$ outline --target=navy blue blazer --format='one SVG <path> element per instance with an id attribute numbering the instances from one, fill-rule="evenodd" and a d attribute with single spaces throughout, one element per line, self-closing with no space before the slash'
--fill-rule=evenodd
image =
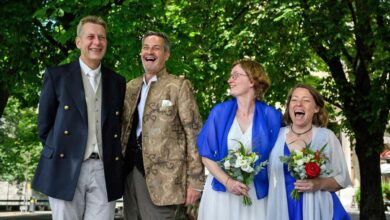
<path id="1" fill-rule="evenodd" d="M 74 195 L 78 180 L 86 146 L 88 129 L 87 109 L 79 59 L 71 63 L 57 67 L 47 68 L 44 76 L 44 80 L 39 103 L 38 124 L 39 136 L 42 142 L 43 147 L 40 159 L 35 174 L 32 185 L 33 188 L 51 197 L 69 201 L 73 200 Z M 110 70 L 102 66 L 101 71 L 102 75 L 101 79 L 102 91 L 102 108 L 101 115 L 103 160 L 107 192 L 109 201 L 115 200 L 121 197 L 123 193 L 123 177 L 122 173 L 123 163 L 123 157 L 121 151 L 121 120 L 125 91 L 125 79 L 121 76 Z"/>

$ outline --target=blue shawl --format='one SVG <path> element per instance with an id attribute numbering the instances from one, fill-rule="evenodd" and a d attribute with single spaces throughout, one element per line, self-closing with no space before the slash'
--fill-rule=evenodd
<path id="1" fill-rule="evenodd" d="M 228 153 L 227 140 L 228 134 L 236 114 L 237 108 L 237 100 L 234 98 L 230 100 L 216 105 L 211 111 L 207 120 L 201 130 L 197 140 L 197 144 L 200 156 L 205 157 L 217 162 L 224 158 Z M 280 128 L 282 124 L 282 116 L 279 111 L 261 101 L 256 101 L 255 106 L 254 118 L 252 126 L 252 151 L 262 155 L 258 163 L 267 160 L 275 142 Z M 268 195 L 268 178 L 267 169 L 262 169 L 254 178 L 254 183 L 258 200 Z M 215 177 L 212 182 L 213 190 L 225 192 L 226 188 Z"/>

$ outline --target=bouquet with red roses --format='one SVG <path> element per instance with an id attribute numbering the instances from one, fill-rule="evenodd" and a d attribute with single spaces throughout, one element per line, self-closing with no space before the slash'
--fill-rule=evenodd
<path id="1" fill-rule="evenodd" d="M 299 150 L 293 150 L 290 156 L 281 156 L 280 158 L 281 162 L 288 164 L 288 169 L 291 174 L 294 178 L 302 180 L 305 179 L 312 179 L 317 177 L 323 174 L 326 175 L 331 173 L 332 171 L 326 169 L 326 162 L 329 160 L 323 152 L 327 144 L 326 144 L 319 150 L 314 151 L 310 148 L 310 144 L 306 144 L 306 147 Z M 300 199 L 299 198 L 299 192 L 294 189 L 291 193 L 291 197 L 296 200 Z"/>

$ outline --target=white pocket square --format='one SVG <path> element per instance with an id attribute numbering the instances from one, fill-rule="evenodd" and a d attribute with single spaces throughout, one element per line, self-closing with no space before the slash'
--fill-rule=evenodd
<path id="1" fill-rule="evenodd" d="M 162 100 L 161 108 L 162 107 L 166 107 L 173 106 L 172 102 L 169 100 Z"/>

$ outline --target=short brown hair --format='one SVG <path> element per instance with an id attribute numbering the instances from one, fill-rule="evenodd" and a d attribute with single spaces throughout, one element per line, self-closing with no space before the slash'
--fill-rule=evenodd
<path id="1" fill-rule="evenodd" d="M 106 32 L 107 32 L 107 25 L 105 21 L 100 17 L 96 16 L 87 16 L 83 18 L 82 18 L 77 26 L 77 36 L 79 36 L 79 38 L 82 34 L 82 28 L 84 24 L 89 23 L 97 24 L 103 26 Z"/>
<path id="2" fill-rule="evenodd" d="M 283 116 L 286 124 L 289 125 L 293 123 L 289 114 L 289 106 L 292 96 L 293 92 L 298 88 L 302 88 L 308 90 L 314 100 L 316 105 L 318 106 L 319 110 L 317 113 L 314 113 L 312 123 L 313 124 L 317 126 L 326 127 L 328 123 L 328 114 L 325 107 L 325 103 L 323 98 L 319 92 L 311 86 L 310 85 L 302 84 L 298 84 L 292 88 L 289 92 L 287 98 L 287 100 L 285 112 Z"/>
<path id="3" fill-rule="evenodd" d="M 264 97 L 265 92 L 266 92 L 270 85 L 270 81 L 268 77 L 264 67 L 259 63 L 251 59 L 241 59 L 236 61 L 235 61 L 232 66 L 233 67 L 237 65 L 240 65 L 241 67 L 245 72 L 248 76 L 251 82 L 254 83 L 255 94 L 255 98 L 261 101 Z"/>

